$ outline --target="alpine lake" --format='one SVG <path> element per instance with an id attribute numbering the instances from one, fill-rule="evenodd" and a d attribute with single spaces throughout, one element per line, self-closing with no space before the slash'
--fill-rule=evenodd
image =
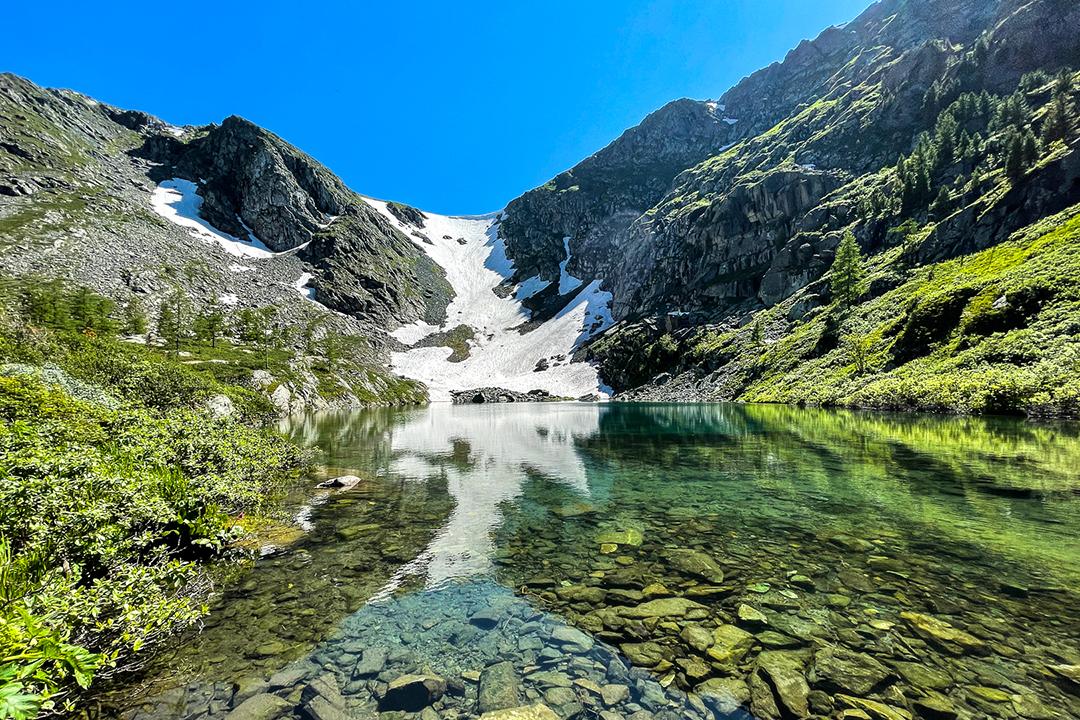
<path id="1" fill-rule="evenodd" d="M 203 627 L 159 652 L 139 677 L 106 695 L 104 716 L 135 720 L 175 718 L 449 720 L 487 716 L 487 720 L 626 720 L 718 718 L 888 720 L 923 718 L 1080 718 L 1080 425 L 1006 419 L 877 414 L 774 406 L 557 403 L 377 409 L 289 418 L 281 431 L 319 450 L 330 477 L 351 473 L 361 481 L 347 491 L 306 488 L 288 501 L 298 526 L 266 541 L 259 558 L 224 574 Z"/>

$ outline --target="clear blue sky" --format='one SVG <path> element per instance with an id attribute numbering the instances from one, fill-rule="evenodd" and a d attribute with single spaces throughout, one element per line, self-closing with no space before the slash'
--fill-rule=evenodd
<path id="1" fill-rule="evenodd" d="M 468 214 L 491 211 L 599 149 L 654 109 L 678 97 L 716 98 L 743 76 L 780 58 L 803 38 L 814 37 L 827 26 L 853 19 L 871 0 L 669 0 L 436 2 L 432 0 L 363 2 L 200 2 L 85 2 L 29 0 L 7 3 L 0 66 L 46 86 L 69 87 L 119 106 L 145 110 L 177 124 L 206 124 L 236 113 L 270 129 L 323 162 L 359 192 L 406 202 L 436 212 Z"/>

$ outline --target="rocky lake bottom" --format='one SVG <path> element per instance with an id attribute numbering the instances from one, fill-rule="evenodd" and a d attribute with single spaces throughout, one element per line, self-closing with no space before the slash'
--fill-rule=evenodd
<path id="1" fill-rule="evenodd" d="M 306 492 L 296 503 L 296 529 L 279 533 L 254 562 L 226 574 L 203 627 L 161 652 L 140 676 L 102 697 L 106 715 L 126 720 L 219 719 L 538 720 L 688 718 L 911 720 L 915 718 L 1080 718 L 1080 426 L 1011 420 L 889 415 L 769 406 L 558 403 L 385 409 L 290 418 L 282 431 L 320 450 L 331 474 L 355 474 L 362 481 L 350 490 Z"/>

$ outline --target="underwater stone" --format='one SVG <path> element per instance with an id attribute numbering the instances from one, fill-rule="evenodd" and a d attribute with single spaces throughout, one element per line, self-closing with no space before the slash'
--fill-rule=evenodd
<path id="1" fill-rule="evenodd" d="M 590 636 L 583 632 L 574 628 L 567 626 L 559 626 L 552 633 L 552 639 L 564 646 L 575 652 L 586 652 L 594 648 L 595 642 Z"/>
<path id="2" fill-rule="evenodd" d="M 481 715 L 480 720 L 560 720 L 559 717 L 552 709 L 541 703 L 536 704 L 489 712 Z"/>
<path id="3" fill-rule="evenodd" d="M 768 619 L 762 612 L 747 604 L 743 603 L 737 607 L 737 616 L 740 622 L 744 624 L 753 626 L 768 625 Z"/>
<path id="4" fill-rule="evenodd" d="M 387 654 L 385 650 L 381 648 L 369 648 L 364 650 L 360 660 L 354 667 L 352 675 L 353 678 L 361 678 L 377 675 L 385 669 L 387 662 Z"/>
<path id="5" fill-rule="evenodd" d="M 643 534 L 639 529 L 629 528 L 631 529 L 602 532 L 597 538 L 598 544 L 610 544 L 632 546 L 640 546 L 643 541 Z"/>
<path id="6" fill-rule="evenodd" d="M 732 714 L 750 701 L 750 690 L 745 681 L 735 678 L 714 678 L 705 681 L 696 686 L 694 690 L 703 700 L 709 706 L 722 716 Z"/>
<path id="7" fill-rule="evenodd" d="M 815 684 L 820 683 L 823 689 L 830 691 L 843 691 L 856 695 L 865 695 L 870 693 L 873 689 L 894 675 L 891 671 L 871 656 L 851 651 L 841 647 L 832 646 L 819 649 L 814 657 L 814 672 Z"/>
<path id="8" fill-rule="evenodd" d="M 685 598 L 663 598 L 650 601 L 632 608 L 620 608 L 618 611 L 621 616 L 634 619 L 642 619 L 666 617 L 681 617 L 702 612 L 707 615 L 707 606 Z"/>
<path id="9" fill-rule="evenodd" d="M 227 720 L 275 720 L 291 710 L 293 706 L 284 699 L 272 694 L 262 693 L 250 697 L 226 715 Z"/>
<path id="10" fill-rule="evenodd" d="M 713 583 L 722 583 L 724 579 L 724 572 L 714 559 L 702 552 L 696 550 L 683 549 L 679 550 L 670 550 L 665 553 L 665 557 L 674 568 L 690 575 L 702 578 Z"/>
<path id="11" fill-rule="evenodd" d="M 402 676 L 391 681 L 380 703 L 380 710 L 403 710 L 409 712 L 416 712 L 433 703 L 443 696 L 447 687 L 446 680 L 438 676 L 411 674 Z"/>
<path id="12" fill-rule="evenodd" d="M 708 630 L 698 625 L 687 625 L 682 630 L 680 634 L 681 639 L 690 647 L 696 651 L 701 652 L 705 652 L 714 642 L 712 633 Z"/>
<path id="13" fill-rule="evenodd" d="M 506 661 L 487 666 L 480 674 L 477 705 L 479 712 L 484 713 L 516 707 L 520 705 L 521 699 L 520 679 L 513 663 Z"/>
<path id="14" fill-rule="evenodd" d="M 753 635 L 733 625 L 721 625 L 712 632 L 713 645 L 707 649 L 707 655 L 718 669 L 730 674 L 734 672 L 738 664 L 754 645 Z"/>
<path id="15" fill-rule="evenodd" d="M 946 622 L 932 616 L 920 613 L 906 611 L 899 615 L 915 633 L 954 654 L 960 655 L 966 652 L 972 652 L 978 654 L 985 654 L 988 650 L 986 643 L 968 633 L 958 629 Z"/>
<path id="16" fill-rule="evenodd" d="M 802 672 L 803 660 L 798 654 L 785 651 L 763 651 L 757 658 L 758 669 L 766 675 L 782 705 L 791 714 L 799 718 L 806 717 L 809 713 L 808 697 L 810 689 Z"/>

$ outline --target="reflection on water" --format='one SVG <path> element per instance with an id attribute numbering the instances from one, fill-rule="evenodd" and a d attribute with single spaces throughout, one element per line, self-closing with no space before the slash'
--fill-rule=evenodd
<path id="1" fill-rule="evenodd" d="M 180 644 L 150 672 L 151 692 L 119 703 L 124 717 L 219 717 L 242 705 L 234 717 L 359 717 L 425 710 L 425 720 L 473 716 L 508 705 L 543 704 L 561 718 L 733 717 L 740 706 L 760 718 L 1080 718 L 1080 435 L 1075 425 L 1038 426 L 1010 420 L 897 416 L 765 406 L 548 404 L 377 410 L 291 418 L 282 431 L 323 451 L 330 474 L 352 473 L 364 479 L 355 490 L 315 496 L 300 512 L 311 531 L 230 583 L 203 633 Z"/>

